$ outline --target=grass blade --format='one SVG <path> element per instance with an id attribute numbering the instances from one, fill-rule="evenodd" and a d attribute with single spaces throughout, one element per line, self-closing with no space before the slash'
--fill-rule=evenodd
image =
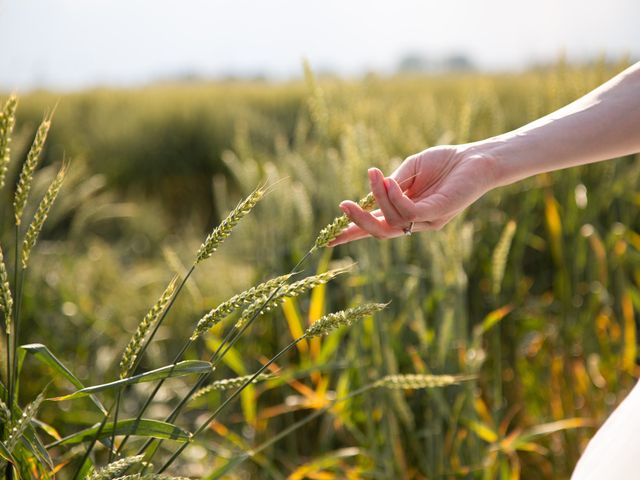
<path id="1" fill-rule="evenodd" d="M 150 419 L 142 419 L 138 421 L 135 419 L 125 419 L 118 422 L 115 432 L 116 435 L 132 435 L 144 437 L 158 438 L 168 440 L 174 440 L 180 442 L 186 442 L 191 436 L 188 432 L 177 426 L 169 423 Z M 61 445 L 71 445 L 93 440 L 100 427 L 100 423 L 88 428 L 80 431 L 47 445 L 47 449 Z M 98 439 L 103 439 L 111 437 L 114 432 L 114 426 L 113 422 L 107 422 L 98 436 Z"/>
<path id="2" fill-rule="evenodd" d="M 59 401 L 70 400 L 84 397 L 103 391 L 122 388 L 127 385 L 148 382 L 167 378 L 184 376 L 197 373 L 202 374 L 211 370 L 211 363 L 204 361 L 190 360 L 186 360 L 173 365 L 169 365 L 147 372 L 134 376 L 108 383 L 87 387 L 67 395 L 46 399 L 50 401 Z"/>
<path id="3" fill-rule="evenodd" d="M 85 387 L 83 383 L 43 344 L 34 343 L 34 344 L 21 345 L 20 349 L 30 354 L 62 376 L 79 389 L 84 389 Z M 103 414 L 107 412 L 105 408 L 97 397 L 90 395 L 92 402 L 100 409 Z"/>

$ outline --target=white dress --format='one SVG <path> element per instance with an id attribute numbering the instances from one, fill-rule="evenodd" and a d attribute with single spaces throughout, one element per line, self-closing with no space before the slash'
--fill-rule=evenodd
<path id="1" fill-rule="evenodd" d="M 638 382 L 624 400 L 612 413 L 590 441 L 578 462 L 570 480 L 640 480 L 640 382 Z"/>

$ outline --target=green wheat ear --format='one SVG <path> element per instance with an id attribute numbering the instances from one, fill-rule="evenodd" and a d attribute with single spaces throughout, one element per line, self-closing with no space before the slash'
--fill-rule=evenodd
<path id="1" fill-rule="evenodd" d="M 305 331 L 304 336 L 308 338 L 312 337 L 328 335 L 335 330 L 343 326 L 348 326 L 385 308 L 389 304 L 373 303 L 369 303 L 337 312 L 328 314 L 316 321 Z"/>
<path id="2" fill-rule="evenodd" d="M 9 452 L 13 452 L 28 426 L 30 426 L 32 421 L 45 397 L 45 391 L 43 390 L 34 401 L 27 405 L 23 411 L 22 415 L 18 416 L 13 422 L 9 424 L 8 432 L 8 436 L 4 442 L 6 447 Z"/>
<path id="3" fill-rule="evenodd" d="M 242 313 L 240 318 L 236 323 L 235 328 L 241 328 L 252 318 L 258 314 L 262 314 L 271 310 L 277 307 L 287 298 L 297 297 L 305 292 L 314 288 L 319 285 L 327 283 L 339 275 L 345 273 L 353 267 L 350 264 L 349 266 L 328 271 L 320 274 L 307 277 L 288 285 L 283 285 L 271 298 L 266 294 L 256 298 Z"/>
<path id="4" fill-rule="evenodd" d="M 4 313 L 5 323 L 5 332 L 8 336 L 11 332 L 12 314 L 13 300 L 11 292 L 5 263 L 1 246 L 0 248 L 0 310 Z"/>
<path id="5" fill-rule="evenodd" d="M 86 480 L 108 480 L 120 477 L 131 467 L 138 464 L 141 464 L 144 457 L 144 455 L 136 455 L 138 456 L 127 457 L 108 464 L 104 467 L 94 472 L 87 477 Z"/>
<path id="6" fill-rule="evenodd" d="M 261 187 L 257 187 L 248 197 L 241 201 L 219 225 L 208 235 L 198 251 L 197 255 L 196 264 L 197 264 L 210 257 L 222 243 L 231 233 L 234 227 L 238 224 L 241 219 L 251 211 L 264 195 L 267 192 Z"/>
<path id="7" fill-rule="evenodd" d="M 334 221 L 321 230 L 314 244 L 313 250 L 325 247 L 332 241 L 349 225 L 350 221 L 348 217 L 344 214 L 332 220 Z M 365 210 L 370 211 L 376 204 L 374 194 L 370 193 L 358 201 L 358 205 Z"/>
<path id="8" fill-rule="evenodd" d="M 158 300 L 145 316 L 138 326 L 136 331 L 127 345 L 124 351 L 120 364 L 120 378 L 123 379 L 129 376 L 134 366 L 147 335 L 154 326 L 165 309 L 175 291 L 178 278 L 176 275 L 172 280 Z"/>
<path id="9" fill-rule="evenodd" d="M 68 168 L 68 162 L 64 162 L 58 173 L 52 182 L 40 203 L 32 221 L 25 235 L 22 246 L 22 253 L 21 260 L 23 269 L 27 268 L 29 258 L 32 250 L 35 244 L 50 210 L 62 186 L 66 172 Z"/>
<path id="10" fill-rule="evenodd" d="M 191 480 L 187 477 L 176 477 L 168 475 L 149 473 L 144 474 L 140 473 L 136 473 L 134 474 L 130 474 L 118 477 L 108 477 L 114 480 Z"/>
<path id="11" fill-rule="evenodd" d="M 263 297 L 270 294 L 275 290 L 282 287 L 289 279 L 292 275 L 291 274 L 281 276 L 268 280 L 234 296 L 217 306 L 200 319 L 190 339 L 192 341 L 203 335 L 210 329 L 234 311 L 245 305 L 250 304 Z"/>
<path id="12" fill-rule="evenodd" d="M 12 94 L 5 104 L 4 107 L 0 113 L 0 189 L 4 186 L 6 175 L 10 161 L 10 149 L 11 137 L 15 123 L 15 117 L 18 101 L 16 96 Z"/>
<path id="13" fill-rule="evenodd" d="M 397 375 L 388 375 L 375 382 L 374 386 L 383 388 L 409 390 L 435 388 L 456 384 L 476 378 L 474 375 L 438 375 L 416 374 L 401 374 Z"/>
<path id="14" fill-rule="evenodd" d="M 246 381 L 253 377 L 253 375 L 243 376 L 225 379 L 215 381 L 197 391 L 193 396 L 191 400 L 194 400 L 202 397 L 213 391 L 223 391 L 241 387 Z M 270 374 L 261 373 L 250 383 L 254 384 L 274 378 L 274 375 Z"/>
<path id="15" fill-rule="evenodd" d="M 47 117 L 40 125 L 22 168 L 16 188 L 13 205 L 14 205 L 15 221 L 18 226 L 21 224 L 23 213 L 29 194 L 34 174 L 40 158 L 51 124 L 51 117 Z"/>

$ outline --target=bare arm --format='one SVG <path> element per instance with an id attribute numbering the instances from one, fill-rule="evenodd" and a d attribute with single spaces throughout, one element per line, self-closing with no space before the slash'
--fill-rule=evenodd
<path id="1" fill-rule="evenodd" d="M 640 63 L 637 63 L 591 92 L 572 103 L 552 113 L 514 131 L 477 143 L 475 147 L 497 158 L 497 186 L 507 184 L 540 173 L 590 163 L 634 153 L 640 151 Z"/>
<path id="2" fill-rule="evenodd" d="M 460 212 L 491 189 L 512 183 L 536 174 L 604 160 L 640 151 L 640 63 L 637 63 L 580 99 L 550 114 L 511 132 L 470 144 L 434 147 L 409 157 L 387 178 L 376 168 L 369 169 L 369 180 L 380 210 L 370 213 L 363 210 L 354 202 L 344 201 L 339 205 L 353 222 L 331 245 L 336 245 L 371 236 L 378 238 L 400 237 L 408 227 L 413 231 L 423 231 L 439 229 Z"/>

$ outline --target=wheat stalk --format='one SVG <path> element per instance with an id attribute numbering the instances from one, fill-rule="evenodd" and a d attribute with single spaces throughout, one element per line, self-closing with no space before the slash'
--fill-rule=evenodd
<path id="1" fill-rule="evenodd" d="M 207 237 L 198 251 L 197 255 L 196 264 L 197 264 L 210 257 L 220 245 L 231 233 L 233 229 L 245 215 L 249 213 L 265 194 L 265 190 L 261 187 L 258 187 L 246 198 L 239 203 L 221 223 Z"/>
<path id="2" fill-rule="evenodd" d="M 332 220 L 334 221 L 321 230 L 314 244 L 313 250 L 325 247 L 339 235 L 349 224 L 351 220 L 344 214 Z M 370 211 L 375 205 L 375 198 L 372 192 L 357 202 L 359 206 L 365 210 Z"/>
<path id="3" fill-rule="evenodd" d="M 87 477 L 86 480 L 108 480 L 120 477 L 131 467 L 142 462 L 144 455 L 136 455 L 138 456 L 127 457 L 108 464 L 99 470 L 94 472 Z"/>
<path id="4" fill-rule="evenodd" d="M 240 319 L 236 323 L 235 327 L 239 329 L 243 327 L 249 319 L 253 318 L 256 313 L 263 314 L 279 306 L 286 298 L 290 298 L 298 296 L 307 291 L 314 288 L 319 285 L 327 283 L 339 275 L 344 273 L 351 269 L 351 266 L 331 270 L 317 275 L 307 277 L 291 284 L 282 286 L 270 299 L 266 294 L 256 299 L 249 307 L 242 312 Z"/>
<path id="5" fill-rule="evenodd" d="M 337 312 L 328 314 L 322 317 L 316 321 L 303 333 L 306 338 L 312 337 L 328 335 L 334 330 L 343 326 L 348 326 L 385 308 L 389 304 L 373 303 L 369 303 Z"/>
<path id="6" fill-rule="evenodd" d="M 395 375 L 388 375 L 376 381 L 373 386 L 383 388 L 408 390 L 434 388 L 457 384 L 463 381 L 471 380 L 476 377 L 469 375 L 439 375 L 417 374 L 399 374 Z"/>
<path id="7" fill-rule="evenodd" d="M 23 213 L 30 191 L 34 173 L 40 158 L 49 130 L 51 123 L 49 116 L 40 124 L 33 142 L 19 176 L 14 198 L 14 209 L 16 225 L 20 226 Z"/>
<path id="8" fill-rule="evenodd" d="M 156 323 L 172 297 L 175 291 L 178 278 L 176 275 L 171 281 L 165 290 L 157 301 L 145 316 L 138 326 L 134 334 L 124 350 L 120 365 L 120 378 L 123 379 L 129 376 L 134 366 L 146 337 Z"/>
<path id="9" fill-rule="evenodd" d="M 31 423 L 32 420 L 35 416 L 41 404 L 44 399 L 45 391 L 42 391 L 34 401 L 27 405 L 22 414 L 10 424 L 8 430 L 9 434 L 4 442 L 6 447 L 9 452 L 13 452 L 24 432 Z"/>
<path id="10" fill-rule="evenodd" d="M 52 182 L 40 203 L 23 241 L 22 248 L 22 254 L 21 258 L 23 270 L 27 267 L 29 258 L 32 250 L 42 229 L 43 225 L 54 202 L 60 190 L 69 164 L 65 162 Z"/>
<path id="11" fill-rule="evenodd" d="M 265 295 L 268 295 L 276 289 L 282 287 L 292 275 L 290 274 L 274 278 L 253 287 L 232 297 L 207 313 L 204 317 L 200 319 L 190 339 L 192 341 L 201 336 L 231 313 L 244 305 L 253 303 L 258 299 L 264 298 Z"/>
<path id="12" fill-rule="evenodd" d="M 5 321 L 5 332 L 8 336 L 11 332 L 12 314 L 13 300 L 8 279 L 8 277 L 3 255 L 2 249 L 0 246 L 0 310 L 3 310 Z"/>
<path id="13" fill-rule="evenodd" d="M 6 175 L 10 161 L 10 150 L 11 136 L 15 123 L 15 115 L 18 101 L 16 96 L 12 94 L 5 104 L 3 110 L 0 114 L 0 189 L 4 186 Z"/>

